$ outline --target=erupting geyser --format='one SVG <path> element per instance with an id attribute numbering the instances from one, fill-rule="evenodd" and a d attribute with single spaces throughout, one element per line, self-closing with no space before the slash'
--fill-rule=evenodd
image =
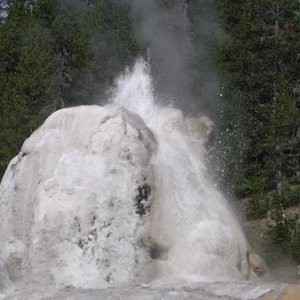
<path id="1" fill-rule="evenodd" d="M 25 142 L 19 155 L 12 160 L 1 183 L 0 198 L 0 278 L 2 287 L 35 283 L 62 287 L 71 285 L 76 287 L 95 288 L 145 282 L 179 279 L 198 281 L 215 280 L 247 279 L 251 274 L 251 256 L 248 245 L 240 226 L 228 207 L 222 195 L 209 180 L 204 162 L 204 154 L 211 123 L 206 119 L 186 119 L 178 109 L 156 105 L 146 64 L 143 60 L 137 62 L 132 72 L 128 72 L 118 80 L 112 103 L 104 107 L 92 106 L 70 108 L 57 111 Z"/>

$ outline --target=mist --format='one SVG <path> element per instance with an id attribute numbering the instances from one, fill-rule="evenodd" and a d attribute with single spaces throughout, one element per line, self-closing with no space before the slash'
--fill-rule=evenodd
<path id="1" fill-rule="evenodd" d="M 149 53 L 152 69 L 153 83 L 163 104 L 173 104 L 188 114 L 192 115 L 211 112 L 216 110 L 219 94 L 219 82 L 213 65 L 209 47 L 216 43 L 220 43 L 223 39 L 223 33 L 216 21 L 216 14 L 213 1 L 201 0 L 190 1 L 182 0 L 165 1 L 153 0 L 121 0 L 131 7 L 131 15 L 138 40 Z M 196 14 L 192 15 L 189 12 L 193 10 Z"/>

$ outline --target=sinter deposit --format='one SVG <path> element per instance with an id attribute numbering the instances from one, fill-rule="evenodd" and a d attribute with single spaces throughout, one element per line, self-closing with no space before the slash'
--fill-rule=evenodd
<path id="1" fill-rule="evenodd" d="M 188 119 L 177 109 L 156 105 L 146 64 L 139 60 L 132 71 L 119 78 L 110 104 L 104 107 L 96 106 L 85 106 L 63 109 L 54 113 L 24 144 L 19 155 L 12 160 L 1 183 L 0 198 L 0 282 L 2 288 L 34 284 L 59 287 L 71 286 L 83 288 L 105 288 L 125 284 L 158 283 L 182 280 L 193 282 L 242 280 L 252 278 L 263 273 L 263 262 L 250 250 L 240 226 L 228 207 L 225 199 L 210 181 L 204 161 L 204 155 L 213 123 L 208 118 Z"/>

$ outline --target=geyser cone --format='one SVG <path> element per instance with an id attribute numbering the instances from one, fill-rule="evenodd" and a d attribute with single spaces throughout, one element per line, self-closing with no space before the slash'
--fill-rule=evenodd
<path id="1" fill-rule="evenodd" d="M 24 144 L 20 153 L 10 164 L 1 184 L 0 227 L 0 255 L 2 283 L 28 282 L 49 285 L 97 288 L 136 281 L 139 274 L 149 259 L 147 250 L 141 241 L 146 234 L 150 200 L 142 195 L 140 189 L 151 184 L 149 177 L 149 161 L 156 148 L 156 142 L 151 132 L 147 128 L 141 118 L 117 105 L 109 105 L 105 107 L 94 106 L 78 107 L 60 110 L 53 114 Z"/>
<path id="2" fill-rule="evenodd" d="M 157 105 L 154 97 L 148 68 L 144 60 L 139 60 L 132 70 L 120 77 L 111 104 L 104 107 L 95 106 L 64 109 L 55 113 L 25 142 L 19 155 L 11 161 L 1 184 L 0 195 L 0 263 L 1 285 L 28 283 L 62 286 L 98 288 L 153 280 L 161 277 L 198 280 L 243 279 L 249 277 L 248 246 L 240 226 L 228 207 L 223 196 L 208 179 L 204 158 L 205 146 L 209 129 L 207 121 L 186 119 L 179 110 Z"/>

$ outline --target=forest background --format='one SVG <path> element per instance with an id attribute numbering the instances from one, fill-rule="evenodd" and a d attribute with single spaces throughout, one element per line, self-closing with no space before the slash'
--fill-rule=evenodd
<path id="1" fill-rule="evenodd" d="M 298 215 L 300 200 L 300 2 L 296 0 L 191 0 L 187 1 L 169 0 L 154 0 L 159 10 L 166 12 L 180 6 L 188 22 L 183 26 L 192 44 L 193 52 L 186 52 L 190 56 L 190 69 L 192 76 L 189 95 L 194 101 L 189 113 L 195 117 L 199 113 L 209 115 L 215 122 L 214 142 L 210 148 L 208 159 L 218 183 L 247 221 L 264 220 L 264 226 L 258 228 L 260 237 L 248 236 L 254 248 L 271 264 L 287 259 L 293 263 L 300 264 L 300 220 Z M 114 85 L 114 80 L 127 66 L 131 66 L 137 57 L 149 55 L 149 44 L 138 37 L 136 26 L 139 16 L 134 14 L 129 1 L 105 0 L 0 0 L 0 177 L 1 179 L 11 158 L 17 154 L 25 139 L 54 111 L 63 107 L 85 104 L 104 104 L 107 97 L 106 91 Z M 154 58 L 152 73 L 159 72 L 159 65 Z M 208 88 L 207 82 L 214 82 Z M 159 78 L 163 82 L 168 78 Z"/>

